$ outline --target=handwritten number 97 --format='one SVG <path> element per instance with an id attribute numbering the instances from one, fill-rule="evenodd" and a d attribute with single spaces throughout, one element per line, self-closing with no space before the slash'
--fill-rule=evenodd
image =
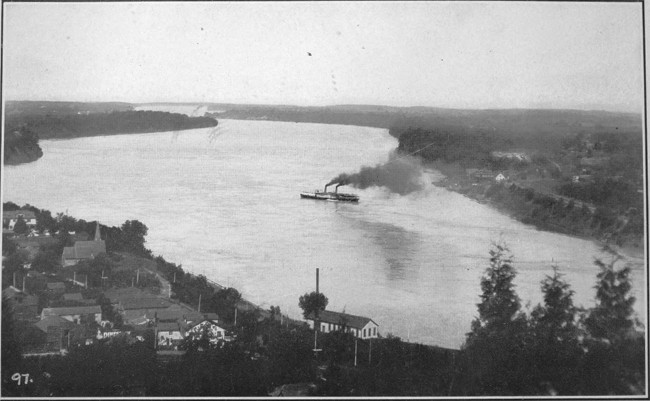
<path id="1" fill-rule="evenodd" d="M 33 383 L 33 379 L 30 379 L 30 375 L 28 373 L 26 374 L 14 373 L 11 377 L 12 380 L 17 382 L 17 385 L 26 385 L 29 383 Z"/>

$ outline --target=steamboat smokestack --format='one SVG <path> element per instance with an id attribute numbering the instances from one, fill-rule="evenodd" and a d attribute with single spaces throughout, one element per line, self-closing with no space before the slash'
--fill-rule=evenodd
<path id="1" fill-rule="evenodd" d="M 326 184 L 324 188 L 324 192 L 327 192 L 327 188 L 329 185 L 330 184 Z"/>

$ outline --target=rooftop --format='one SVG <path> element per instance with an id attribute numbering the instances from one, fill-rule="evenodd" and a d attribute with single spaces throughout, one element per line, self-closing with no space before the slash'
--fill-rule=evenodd
<path id="1" fill-rule="evenodd" d="M 340 325 L 345 325 L 352 328 L 361 329 L 366 326 L 370 322 L 376 323 L 372 319 L 365 317 L 353 315 L 337 312 L 324 310 L 320 312 L 319 317 L 319 321 L 325 323 L 330 323 Z M 308 320 L 315 320 L 312 312 L 307 317 Z"/>
<path id="2" fill-rule="evenodd" d="M 21 216 L 25 219 L 35 219 L 35 213 L 29 210 L 16 210 L 14 211 L 3 211 L 3 219 L 16 219 L 20 216 Z"/>
<path id="3" fill-rule="evenodd" d="M 88 259 L 93 258 L 102 253 L 106 253 L 106 246 L 104 240 L 95 240 L 91 241 L 76 241 L 73 247 L 64 247 L 62 255 L 64 259 Z"/>
<path id="4" fill-rule="evenodd" d="M 140 309 L 160 309 L 169 307 L 171 303 L 167 300 L 162 298 L 154 297 L 149 298 L 128 298 L 123 300 L 119 302 L 121 307 L 123 310 Z"/>
<path id="5" fill-rule="evenodd" d="M 34 324 L 37 328 L 46 333 L 47 333 L 49 327 L 55 326 L 56 327 L 60 327 L 71 326 L 74 324 L 69 321 L 58 316 L 50 316 Z"/>
<path id="6" fill-rule="evenodd" d="M 93 306 L 88 306 L 66 307 L 44 308 L 42 312 L 43 316 L 56 316 L 75 315 L 92 314 L 101 313 L 101 308 L 98 304 Z"/>

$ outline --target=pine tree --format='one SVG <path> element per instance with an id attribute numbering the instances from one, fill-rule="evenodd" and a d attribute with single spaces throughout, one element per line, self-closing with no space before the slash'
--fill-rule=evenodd
<path id="1" fill-rule="evenodd" d="M 515 395 L 534 394 L 536 389 L 530 385 L 532 375 L 528 358 L 527 349 L 528 322 L 525 315 L 520 312 L 520 300 L 515 291 L 513 281 L 517 273 L 512 263 L 512 257 L 506 245 L 498 242 L 490 251 L 490 265 L 481 281 L 481 301 L 478 305 L 479 315 L 472 323 L 472 331 L 468 334 L 466 343 L 463 348 L 464 368 L 467 382 L 463 384 L 468 394 L 475 395 Z"/>
<path id="2" fill-rule="evenodd" d="M 537 380 L 540 391 L 552 395 L 558 394 L 562 395 L 575 394 L 577 390 L 577 370 L 582 353 L 579 343 L 579 330 L 576 316 L 578 309 L 573 304 L 572 299 L 574 292 L 566 282 L 562 279 L 557 266 L 553 266 L 553 276 L 547 276 L 541 283 L 541 288 L 544 295 L 544 305 L 539 305 L 533 310 L 531 318 L 531 341 L 530 345 L 539 376 Z"/>
<path id="3" fill-rule="evenodd" d="M 583 361 L 582 371 L 583 379 L 581 383 L 582 392 L 586 394 L 643 394 L 645 390 L 645 357 L 646 352 L 643 332 L 634 318 L 633 305 L 636 299 L 629 294 L 631 287 L 629 276 L 630 272 L 629 264 L 618 270 L 615 265 L 621 258 L 616 255 L 609 264 L 597 259 L 594 263 L 601 268 L 597 276 L 596 295 L 597 302 L 595 307 L 590 309 L 585 320 L 585 325 L 588 335 L 585 341 L 587 352 Z"/>

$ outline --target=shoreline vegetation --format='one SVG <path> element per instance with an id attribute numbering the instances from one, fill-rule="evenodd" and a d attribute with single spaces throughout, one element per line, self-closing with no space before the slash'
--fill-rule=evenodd
<path id="1" fill-rule="evenodd" d="M 37 142 L 41 139 L 67 139 L 83 137 L 175 131 L 200 128 L 217 127 L 218 121 L 209 117 L 190 117 L 184 114 L 155 111 L 135 111 L 131 105 L 124 103 L 88 103 L 66 102 L 13 102 L 6 102 L 4 130 L 5 134 L 4 141 L 5 147 L 3 159 L 5 165 L 15 165 L 34 161 L 42 157 L 43 153 Z"/>
<path id="2" fill-rule="evenodd" d="M 598 266 L 596 306 L 586 310 L 572 305 L 573 292 L 555 266 L 541 284 L 545 302 L 524 313 L 512 282 L 517 273 L 506 244 L 493 244 L 489 264 L 481 281 L 482 294 L 477 316 L 460 351 L 406 342 L 390 334 L 373 340 L 356 339 L 344 329 L 317 334 L 320 352 L 314 354 L 314 332 L 302 321 L 283 319 L 279 306 L 271 306 L 269 310 L 240 308 L 243 297 L 235 288 L 225 288 L 156 255 L 144 246 L 148 227 L 136 220 L 128 220 L 120 227 L 109 227 L 32 207 L 5 202 L 2 211 L 26 210 L 36 215 L 32 233 L 39 232 L 39 237 L 28 237 L 25 223 L 15 223 L 13 236 L 3 232 L 3 284 L 26 277 L 24 293 L 38 295 L 38 307 L 71 306 L 73 302 L 96 303 L 101 306 L 102 319 L 108 321 L 119 334 L 88 342 L 102 331 L 94 320 L 80 320 L 68 334 L 65 353 L 29 353 L 30 340 L 54 336 L 55 347 L 65 347 L 60 332 L 48 330 L 47 336 L 32 327 L 39 317 L 17 316 L 16 304 L 7 297 L 22 291 L 3 288 L 2 314 L 3 396 L 264 396 L 295 391 L 294 395 L 347 396 L 605 395 L 641 394 L 645 393 L 644 326 L 633 316 L 634 298 L 630 296 L 629 267 L 616 267 L 617 259 L 594 262 Z M 212 344 L 208 330 L 180 341 L 177 350 L 159 350 L 158 325 L 137 329 L 122 319 L 122 314 L 103 292 L 133 286 L 137 269 L 137 289 L 161 295 L 179 301 L 179 305 L 218 315 L 218 323 L 232 333 L 232 339 Z M 69 266 L 60 266 L 62 249 L 98 231 L 108 251 Z M 65 283 L 66 292 L 79 292 L 83 299 L 64 301 L 46 284 L 54 282 Z M 29 375 L 35 380 L 30 386 L 18 386 L 10 376 L 13 372 Z M 36 254 L 30 259 L 24 245 L 37 241 Z M 83 275 L 86 285 L 78 284 Z M 30 270 L 23 267 L 30 260 Z"/>
<path id="3" fill-rule="evenodd" d="M 597 111 L 526 109 L 500 110 L 465 110 L 428 107 L 399 107 L 364 105 L 344 105 L 309 107 L 282 105 L 249 105 L 206 103 L 205 118 L 160 112 L 132 111 L 137 106 L 193 105 L 198 103 L 117 103 L 43 102 L 6 102 L 6 125 L 21 126 L 29 130 L 15 135 L 5 128 L 5 165 L 32 161 L 42 156 L 37 138 L 69 138 L 79 134 L 79 127 L 95 124 L 98 128 L 84 136 L 114 134 L 120 126 L 138 127 L 139 132 L 155 132 L 161 127 L 175 130 L 217 125 L 216 118 L 338 124 L 384 128 L 399 141 L 398 151 L 415 155 L 444 174 L 446 178 L 435 184 L 487 204 L 526 224 L 531 224 L 539 229 L 598 241 L 636 258 L 644 256 L 642 129 L 640 114 Z M 492 179 L 502 173 L 508 180 L 498 185 Z M 477 171 L 490 173 L 488 179 L 471 176 Z M 37 132 L 29 131 L 30 122 Z M 127 117 L 126 122 L 116 123 Z"/>

